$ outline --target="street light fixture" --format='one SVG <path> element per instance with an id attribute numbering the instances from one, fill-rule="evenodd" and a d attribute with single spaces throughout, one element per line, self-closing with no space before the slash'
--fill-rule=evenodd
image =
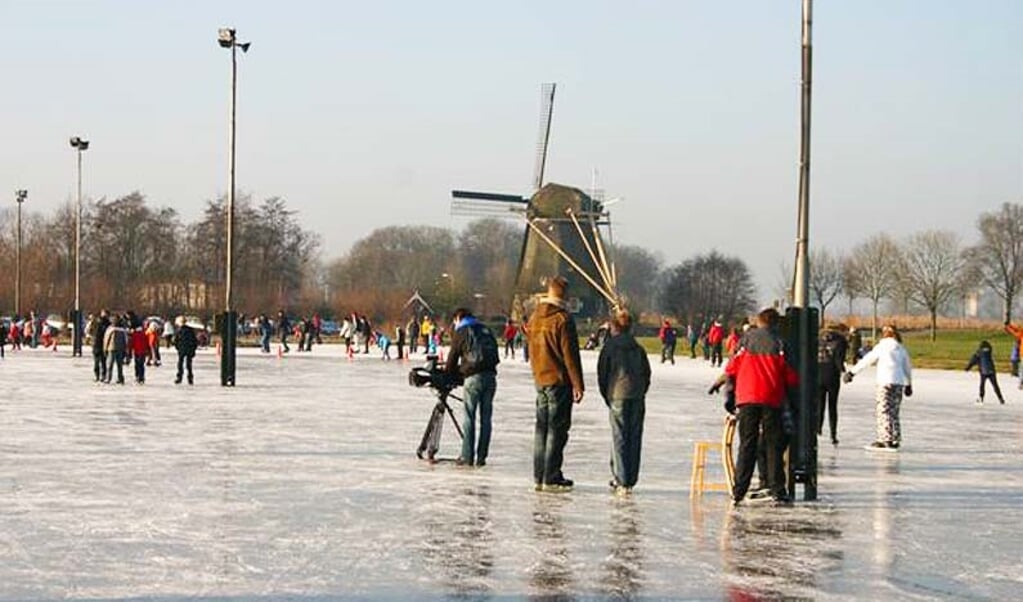
<path id="1" fill-rule="evenodd" d="M 229 141 L 229 180 L 226 223 L 226 263 L 225 286 L 225 309 L 221 323 L 222 348 L 221 353 L 221 386 L 235 386 L 237 326 L 237 314 L 233 306 L 234 221 L 235 205 L 235 169 L 236 123 L 237 57 L 237 48 L 246 53 L 251 44 L 237 42 L 236 30 L 232 28 L 219 28 L 218 33 L 218 45 L 231 51 L 231 79 Z"/>
<path id="2" fill-rule="evenodd" d="M 16 190 L 17 215 L 16 252 L 16 271 L 15 294 L 15 319 L 20 316 L 21 310 L 21 259 L 22 237 L 22 203 L 27 199 L 28 191 L 23 189 Z M 0 336 L 6 336 L 6 333 L 0 333 Z"/>
<path id="3" fill-rule="evenodd" d="M 72 357 L 78 357 L 82 356 L 82 336 L 81 329 L 82 323 L 80 301 L 80 256 L 81 234 L 82 198 L 82 153 L 89 148 L 89 141 L 78 136 L 70 137 L 70 145 L 77 150 L 77 186 L 75 232 L 74 286 L 75 284 L 74 307 L 71 318 L 72 328 Z"/>

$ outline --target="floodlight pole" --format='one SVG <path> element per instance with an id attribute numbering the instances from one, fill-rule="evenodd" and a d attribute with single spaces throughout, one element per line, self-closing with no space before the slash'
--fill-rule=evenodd
<path id="1" fill-rule="evenodd" d="M 77 184 L 75 230 L 74 284 L 75 288 L 74 299 L 74 306 L 71 317 L 72 329 L 72 357 L 82 357 L 82 340 L 81 325 L 82 327 L 80 300 L 80 271 L 81 233 L 82 199 L 82 153 L 89 148 L 89 141 L 76 136 L 71 138 L 71 146 L 77 150 Z"/>
<path id="2" fill-rule="evenodd" d="M 21 290 L 22 278 L 21 261 L 22 239 L 22 204 L 27 198 L 27 190 L 16 190 L 17 216 L 16 249 L 16 270 L 15 293 L 15 319 L 21 315 Z M 0 336 L 6 336 L 8 333 L 0 333 Z"/>
<path id="3" fill-rule="evenodd" d="M 229 28 L 221 28 L 218 33 L 218 42 L 221 47 L 230 48 L 231 56 L 230 107 L 229 130 L 229 178 L 226 214 L 226 262 L 225 285 L 225 309 L 220 325 L 221 345 L 221 386 L 234 386 L 236 371 L 237 313 L 234 309 L 233 292 L 234 239 L 235 203 L 236 105 L 237 77 L 237 50 L 239 46 L 246 52 L 250 44 L 237 42 L 236 30 Z"/>
<path id="4" fill-rule="evenodd" d="M 801 49 L 802 53 L 801 106 L 801 125 L 798 198 L 797 245 L 793 299 L 796 334 L 796 367 L 800 378 L 795 440 L 790 451 L 790 483 L 801 482 L 804 486 L 804 500 L 817 499 L 817 407 L 816 356 L 817 338 L 814 332 L 817 322 L 814 311 L 809 307 L 809 225 L 812 63 L 812 0 L 802 0 Z"/>

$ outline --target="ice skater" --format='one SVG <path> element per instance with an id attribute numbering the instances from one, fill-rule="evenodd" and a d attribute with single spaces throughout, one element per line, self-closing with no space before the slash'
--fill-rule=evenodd
<path id="1" fill-rule="evenodd" d="M 987 381 L 990 381 L 994 391 L 1001 404 L 1005 403 L 1004 399 L 997 381 L 995 364 L 993 358 L 991 344 L 986 340 L 982 340 L 964 370 L 969 371 L 976 365 L 978 368 L 980 378 L 979 387 L 979 396 L 976 401 L 977 404 L 983 404 L 985 396 L 985 385 Z"/>
<path id="2" fill-rule="evenodd" d="M 194 329 L 187 324 L 183 316 L 178 316 L 175 321 L 176 327 L 175 339 L 174 343 L 178 354 L 177 371 L 176 373 L 175 384 L 180 384 L 185 371 L 187 370 L 188 385 L 192 385 L 194 381 L 193 376 L 192 364 L 198 345 L 198 341 Z"/>
<path id="3" fill-rule="evenodd" d="M 900 341 L 899 335 L 894 325 L 885 325 L 882 330 L 882 339 L 850 369 L 844 375 L 843 382 L 851 383 L 854 376 L 864 369 L 876 363 L 876 440 L 867 447 L 879 450 L 898 450 L 901 444 L 900 408 L 903 397 L 912 397 L 912 369 L 909 354 Z"/>
<path id="4" fill-rule="evenodd" d="M 612 439 L 611 467 L 612 479 L 609 484 L 617 495 L 628 495 L 637 482 L 639 473 L 645 412 L 645 397 L 650 385 L 651 369 L 646 352 L 636 341 L 631 332 L 632 319 L 628 312 L 623 310 L 616 313 L 610 324 L 610 336 L 601 348 L 597 367 L 599 390 L 609 410 Z"/>
<path id="5" fill-rule="evenodd" d="M 826 409 L 828 414 L 831 440 L 833 445 L 838 445 L 837 430 L 838 419 L 837 406 L 841 383 L 841 378 L 845 370 L 845 362 L 848 349 L 848 342 L 838 327 L 824 329 L 820 334 L 818 348 L 818 377 L 819 393 L 818 436 L 822 435 Z"/>

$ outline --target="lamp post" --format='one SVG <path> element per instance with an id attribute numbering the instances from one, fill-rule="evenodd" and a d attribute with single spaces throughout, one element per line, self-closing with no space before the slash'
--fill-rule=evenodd
<path id="1" fill-rule="evenodd" d="M 235 28 L 219 28 L 218 33 L 218 45 L 231 51 L 230 113 L 229 126 L 229 179 L 226 218 L 226 261 L 225 284 L 225 310 L 222 317 L 220 330 L 222 339 L 221 360 L 221 386 L 235 386 L 237 324 L 237 314 L 233 306 L 233 287 L 235 176 L 236 120 L 237 64 L 237 48 L 246 53 L 251 44 L 238 42 Z"/>
<path id="2" fill-rule="evenodd" d="M 27 198 L 28 190 L 20 189 L 16 191 L 17 215 L 16 250 L 16 269 L 15 292 L 15 318 L 21 315 L 21 259 L 22 237 L 22 204 Z M 6 333 L 0 333 L 0 336 L 6 336 Z"/>
<path id="3" fill-rule="evenodd" d="M 70 145 L 77 150 L 77 185 L 75 231 L 74 286 L 75 284 L 74 307 L 71 318 L 72 328 L 72 357 L 80 357 L 82 353 L 82 346 L 80 294 L 80 256 L 81 234 L 82 198 L 82 153 L 89 148 L 89 141 L 76 136 L 70 138 Z"/>
<path id="4" fill-rule="evenodd" d="M 812 0 L 802 0 L 801 55 L 801 111 L 797 235 L 797 247 L 793 296 L 793 307 L 787 314 L 791 322 L 789 340 L 795 348 L 794 358 L 799 376 L 798 423 L 789 456 L 789 484 L 793 495 L 796 482 L 803 484 L 805 500 L 817 500 L 817 423 L 818 419 L 817 390 L 817 328 L 819 324 L 817 310 L 809 306 L 809 272 L 812 268 L 808 261 L 809 232 L 812 60 Z"/>

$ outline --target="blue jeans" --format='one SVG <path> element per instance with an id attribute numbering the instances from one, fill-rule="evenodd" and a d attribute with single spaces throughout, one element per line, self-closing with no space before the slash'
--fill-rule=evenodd
<path id="1" fill-rule="evenodd" d="M 464 462 L 471 465 L 474 461 L 478 465 L 484 464 L 488 455 L 492 426 L 493 399 L 496 391 L 496 374 L 492 372 L 475 374 L 464 379 L 464 405 L 463 434 L 461 458 Z M 475 419 L 478 408 L 480 417 L 480 427 L 478 447 L 475 438 Z"/>
<path id="2" fill-rule="evenodd" d="M 261 335 L 261 342 L 260 340 L 262 351 L 266 353 L 270 353 L 270 341 L 271 337 L 269 333 L 265 333 Z"/>
<path id="3" fill-rule="evenodd" d="M 645 411 L 645 398 L 636 399 L 612 399 L 608 404 L 612 437 L 611 460 L 611 471 L 615 481 L 619 486 L 632 487 L 638 482 Z"/>
<path id="4" fill-rule="evenodd" d="M 554 483 L 564 478 L 561 470 L 563 461 L 563 451 L 568 439 L 568 433 L 571 426 L 572 402 L 572 389 L 569 385 L 537 387 L 535 435 L 534 433 L 534 483 L 539 484 Z"/>

